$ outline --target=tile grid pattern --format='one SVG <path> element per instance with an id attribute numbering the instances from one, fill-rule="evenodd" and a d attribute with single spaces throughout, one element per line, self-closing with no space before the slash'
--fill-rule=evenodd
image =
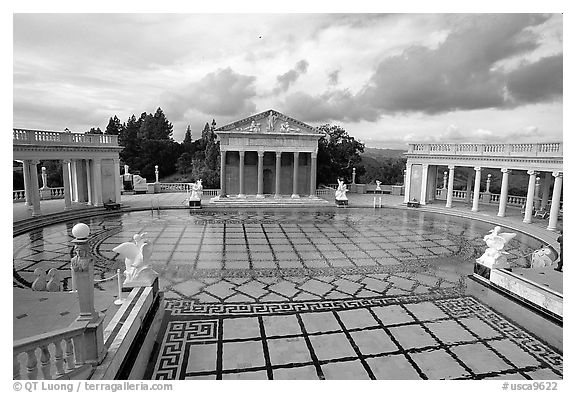
<path id="1" fill-rule="evenodd" d="M 379 379 L 481 379 L 498 377 L 532 379 L 553 379 L 562 377 L 562 357 L 533 337 L 509 323 L 471 298 L 458 298 L 430 302 L 424 301 L 386 306 L 374 306 L 340 311 L 334 310 L 317 313 L 296 313 L 280 316 L 276 314 L 262 315 L 252 318 L 244 316 L 218 316 L 218 336 L 208 339 L 193 337 L 183 344 L 189 347 L 186 355 L 190 360 L 177 375 L 175 366 L 182 363 L 173 359 L 173 347 L 163 342 L 152 375 L 153 379 L 194 378 L 225 379 L 229 378 L 276 379 L 299 377 L 303 379 L 346 379 L 346 370 L 352 370 L 354 378 Z M 197 367 L 194 354 L 200 347 L 218 341 L 218 351 L 214 348 L 212 367 Z M 174 324 L 179 326 L 178 316 L 174 315 L 166 328 L 165 338 L 169 336 Z M 467 317 L 463 319 L 448 310 L 468 309 Z M 520 341 L 510 339 L 512 331 L 524 339 Z M 468 357 L 470 351 L 484 362 Z M 242 353 L 251 353 L 250 360 L 243 359 Z M 447 328 L 458 334 L 446 335 Z M 436 355 L 432 362 L 429 353 Z M 215 367 L 222 362 L 223 368 Z M 486 312 L 477 314 L 478 309 Z"/>

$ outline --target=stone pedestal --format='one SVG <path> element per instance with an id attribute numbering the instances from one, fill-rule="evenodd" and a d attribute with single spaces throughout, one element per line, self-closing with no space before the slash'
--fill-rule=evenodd
<path id="1" fill-rule="evenodd" d="M 51 192 L 49 188 L 41 188 L 40 191 L 40 198 L 43 200 L 47 200 L 51 199 Z"/>

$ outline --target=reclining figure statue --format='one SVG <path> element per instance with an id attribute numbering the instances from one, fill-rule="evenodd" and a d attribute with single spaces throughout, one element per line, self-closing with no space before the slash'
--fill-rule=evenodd
<path id="1" fill-rule="evenodd" d="M 132 287 L 139 286 L 150 286 L 159 274 L 150 267 L 150 257 L 152 253 L 152 244 L 144 239 L 146 233 L 136 234 L 133 237 L 134 242 L 126 242 L 114 248 L 113 251 L 119 254 L 125 259 L 125 277 L 124 286 Z"/>
<path id="2" fill-rule="evenodd" d="M 482 238 L 488 247 L 482 256 L 476 260 L 480 264 L 489 268 L 509 268 L 510 266 L 506 256 L 507 252 L 503 251 L 505 245 L 516 236 L 516 233 L 500 233 L 501 227 L 497 226 L 489 232 L 490 233 Z"/>

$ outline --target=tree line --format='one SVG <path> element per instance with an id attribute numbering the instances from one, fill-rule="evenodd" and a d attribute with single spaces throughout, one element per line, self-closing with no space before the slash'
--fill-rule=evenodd
<path id="1" fill-rule="evenodd" d="M 173 141 L 173 125 L 166 117 L 162 109 L 158 108 L 155 113 L 142 112 L 138 118 L 133 114 L 124 123 L 115 115 L 111 117 L 104 131 L 97 127 L 92 127 L 86 134 L 101 134 L 118 135 L 119 146 L 123 147 L 120 153 L 121 165 L 128 165 L 131 173 L 139 174 L 150 181 L 155 177 L 155 165 L 159 166 L 161 177 L 181 182 L 191 182 L 201 178 L 205 188 L 220 188 L 220 149 L 215 132 L 216 122 L 206 123 L 198 139 L 192 140 L 192 128 L 188 125 L 182 142 Z M 319 140 L 317 162 L 317 181 L 319 185 L 336 183 L 339 177 L 349 184 L 352 179 L 352 168 L 356 168 L 356 182 L 360 183 L 366 171 L 363 164 L 361 155 L 364 151 L 364 144 L 356 140 L 343 128 L 337 125 L 325 124 L 318 128 L 322 135 Z M 49 165 L 49 185 L 53 187 L 61 186 L 61 167 L 58 162 L 50 163 L 46 162 L 42 165 Z M 15 174 L 15 185 L 20 182 Z"/>

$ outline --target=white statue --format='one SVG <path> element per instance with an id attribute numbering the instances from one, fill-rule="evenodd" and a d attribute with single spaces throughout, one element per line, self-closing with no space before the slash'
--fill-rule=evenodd
<path id="1" fill-rule="evenodd" d="M 549 247 L 543 247 L 534 251 L 531 256 L 530 267 L 535 268 L 540 268 L 545 267 L 552 266 L 557 257 L 557 255 L 555 251 Z"/>
<path id="2" fill-rule="evenodd" d="M 378 191 L 382 191 L 381 187 L 380 189 L 381 182 L 378 180 L 374 181 L 376 182 L 376 186 L 375 190 Z"/>
<path id="3" fill-rule="evenodd" d="M 501 227 L 497 226 L 488 233 L 483 239 L 488 247 L 482 256 L 476 260 L 480 264 L 489 268 L 509 268 L 510 265 L 507 261 L 507 252 L 503 251 L 505 245 L 516 236 L 516 233 L 500 233 Z"/>
<path id="4" fill-rule="evenodd" d="M 201 200 L 203 192 L 202 180 L 200 179 L 193 183 L 192 186 L 191 195 L 189 199 L 191 201 L 197 201 Z"/>
<path id="5" fill-rule="evenodd" d="M 249 127 L 244 128 L 245 131 L 256 132 L 260 132 L 260 123 L 255 123 L 255 121 L 252 121 Z"/>
<path id="6" fill-rule="evenodd" d="M 114 248 L 113 251 L 120 254 L 120 256 L 125 258 L 125 265 L 126 269 L 124 273 L 125 275 L 124 286 L 144 286 L 151 285 L 158 275 L 150 266 L 150 257 L 152 253 L 152 245 L 144 239 L 146 233 L 141 234 L 135 234 L 133 237 L 134 242 L 126 242 Z"/>
<path id="7" fill-rule="evenodd" d="M 339 179 L 338 180 L 338 187 L 335 193 L 335 199 L 338 201 L 346 201 L 349 199 L 346 197 L 346 193 L 348 190 L 343 180 Z"/>
<path id="8" fill-rule="evenodd" d="M 290 126 L 289 122 L 286 121 L 280 125 L 280 131 L 282 132 L 299 131 L 300 131 L 300 128 L 294 128 Z"/>
<path id="9" fill-rule="evenodd" d="M 269 112 L 268 121 L 268 131 L 273 132 L 276 119 L 276 115 L 275 117 L 273 110 Z"/>

